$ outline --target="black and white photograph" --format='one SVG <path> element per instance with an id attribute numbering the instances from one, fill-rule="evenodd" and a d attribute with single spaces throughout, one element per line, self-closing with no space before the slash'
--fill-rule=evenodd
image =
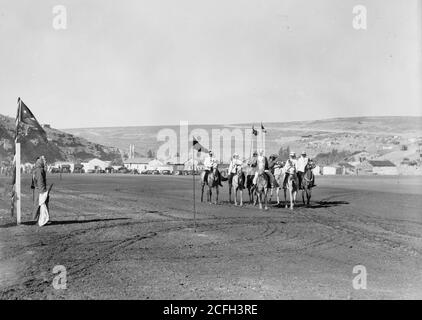
<path id="1" fill-rule="evenodd" d="M 264 313 L 258 301 L 317 300 L 422 300 L 422 0 L 122 0 L 0 0 L 0 300 L 169 300 L 156 313 L 159 319 L 182 319 L 232 315 L 264 319 Z M 212 301 L 204 309 L 194 302 Z"/>

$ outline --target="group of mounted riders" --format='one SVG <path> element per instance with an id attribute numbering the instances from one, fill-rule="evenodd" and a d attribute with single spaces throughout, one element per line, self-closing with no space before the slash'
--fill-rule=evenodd
<path id="1" fill-rule="evenodd" d="M 306 190 L 307 204 L 309 204 L 311 188 L 315 187 L 315 178 L 312 170 L 316 165 L 312 159 L 308 158 L 304 150 L 297 159 L 295 152 L 290 152 L 289 157 L 286 161 L 280 160 L 278 155 L 274 154 L 267 158 L 264 153 L 264 149 L 258 152 L 254 152 L 252 157 L 246 161 L 242 161 L 237 153 L 233 154 L 230 163 L 227 177 L 222 177 L 218 169 L 218 161 L 214 156 L 213 152 L 209 150 L 209 156 L 205 159 L 204 164 L 205 169 L 201 177 L 202 185 L 202 193 L 204 189 L 204 185 L 208 185 L 209 189 L 208 199 L 211 201 L 212 191 L 212 187 L 216 187 L 217 197 L 216 201 L 218 201 L 218 186 L 222 186 L 221 182 L 228 180 L 230 201 L 233 186 L 235 190 L 235 203 L 237 206 L 237 190 L 248 189 L 250 200 L 256 194 L 255 203 L 258 199 L 261 209 L 261 195 L 263 195 L 266 208 L 267 208 L 267 192 L 271 189 L 271 196 L 274 189 L 277 189 L 277 203 L 280 204 L 278 193 L 281 187 L 284 191 L 286 202 L 286 189 L 290 190 L 291 209 L 296 199 L 297 190 L 303 190 L 302 196 L 305 204 L 304 196 Z M 241 192 L 240 204 L 242 205 L 243 201 Z"/>

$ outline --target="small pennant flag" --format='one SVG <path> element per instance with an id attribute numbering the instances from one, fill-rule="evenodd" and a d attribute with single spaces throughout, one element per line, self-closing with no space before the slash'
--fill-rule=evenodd
<path id="1" fill-rule="evenodd" d="M 18 107 L 16 119 L 16 141 L 21 140 L 22 137 L 26 137 L 30 132 L 32 136 L 36 136 L 40 138 L 46 143 L 48 142 L 47 138 L 47 134 L 38 122 L 33 114 L 20 98 L 18 98 Z"/>
<path id="2" fill-rule="evenodd" d="M 252 126 L 252 133 L 255 137 L 256 136 L 258 135 L 258 131 L 253 127 L 255 126 Z"/>
<path id="3" fill-rule="evenodd" d="M 193 137 L 193 148 L 199 152 L 203 152 L 207 153 L 208 151 L 208 149 L 207 149 L 201 145 L 195 137 Z"/>
<path id="4" fill-rule="evenodd" d="M 261 121 L 261 129 L 263 133 L 266 133 L 267 132 L 262 123 Z"/>

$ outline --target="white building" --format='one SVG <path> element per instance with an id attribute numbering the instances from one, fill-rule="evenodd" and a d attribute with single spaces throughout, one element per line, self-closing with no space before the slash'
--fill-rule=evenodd
<path id="1" fill-rule="evenodd" d="M 165 171 L 163 170 L 168 170 L 171 172 L 173 172 L 173 166 L 171 165 L 167 165 L 160 161 L 156 159 L 152 160 L 148 163 L 148 170 L 157 170 L 160 172 Z"/>
<path id="2" fill-rule="evenodd" d="M 99 159 L 95 158 L 87 162 L 82 162 L 85 172 L 88 172 L 88 170 L 104 170 L 109 166 L 111 162 L 109 161 L 103 161 Z"/>
<path id="3" fill-rule="evenodd" d="M 335 167 L 328 166 L 324 166 L 322 171 L 323 175 L 336 175 L 337 168 Z"/>
<path id="4" fill-rule="evenodd" d="M 58 161 L 60 162 L 55 162 L 53 166 L 55 168 L 59 169 L 64 166 L 70 166 L 70 169 L 72 173 L 74 170 L 74 163 L 70 162 Z"/>
<path id="5" fill-rule="evenodd" d="M 150 163 L 152 159 L 148 158 L 142 158 L 136 157 L 124 161 L 124 165 L 127 169 L 132 170 L 138 170 L 138 172 L 143 172 L 141 171 L 149 170 L 148 167 L 149 161 Z"/>
<path id="6" fill-rule="evenodd" d="M 313 174 L 316 175 L 320 175 L 321 169 L 322 168 L 318 165 L 316 165 L 314 169 L 312 169 Z"/>

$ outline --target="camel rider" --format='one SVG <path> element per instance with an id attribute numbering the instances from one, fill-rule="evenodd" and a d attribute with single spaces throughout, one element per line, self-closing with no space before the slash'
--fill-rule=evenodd
<path id="1" fill-rule="evenodd" d="M 268 160 L 264 155 L 264 150 L 261 149 L 257 158 L 257 171 L 255 172 L 255 176 L 253 181 L 253 185 L 256 185 L 257 179 L 260 172 L 265 172 L 268 176 L 270 180 L 271 187 L 275 187 L 275 180 L 273 175 L 269 169 L 269 164 Z"/>
<path id="2" fill-rule="evenodd" d="M 254 151 L 253 154 L 252 158 L 249 159 L 248 164 L 252 169 L 254 171 L 256 170 L 257 164 L 257 159 L 258 155 L 257 151 Z M 254 173 L 253 174 L 254 176 Z"/>
<path id="3" fill-rule="evenodd" d="M 272 176 L 272 184 L 273 188 L 276 187 L 278 187 L 278 184 L 274 177 L 275 168 L 278 162 L 277 161 L 278 155 L 277 155 L 274 154 L 269 157 L 268 167 L 269 165 L 269 170 Z"/>
<path id="4" fill-rule="evenodd" d="M 283 171 L 285 172 L 285 176 L 283 182 L 283 188 L 285 188 L 287 181 L 289 175 L 295 172 L 296 172 L 297 162 L 296 155 L 294 152 L 290 152 L 289 159 L 288 158 L 284 166 Z"/>
<path id="5" fill-rule="evenodd" d="M 300 189 L 302 189 L 302 183 L 305 171 L 307 165 L 310 164 L 312 168 L 312 170 L 315 166 L 314 162 L 312 160 L 308 158 L 305 151 L 302 151 L 301 155 L 297 161 L 297 171 L 299 182 Z M 314 181 L 314 175 L 312 174 L 311 184 L 310 187 L 314 187 L 315 186 Z"/>
<path id="6" fill-rule="evenodd" d="M 299 182 L 299 189 L 302 189 L 302 181 L 306 166 L 307 165 L 309 160 L 306 155 L 306 151 L 302 151 L 301 155 L 297 160 L 297 174 Z"/>
<path id="7" fill-rule="evenodd" d="M 228 177 L 229 185 L 233 184 L 232 183 L 233 176 L 237 174 L 238 170 L 241 170 L 243 163 L 239 158 L 239 155 L 236 153 L 234 153 L 230 162 L 229 168 L 228 171 Z M 245 177 L 243 171 L 242 173 L 243 177 L 243 181 L 245 182 Z M 245 187 L 243 182 L 243 188 Z"/>
<path id="8" fill-rule="evenodd" d="M 211 170 L 212 170 L 214 165 L 218 166 L 218 161 L 214 156 L 212 151 L 210 149 L 209 153 L 209 157 L 204 160 L 204 164 L 205 170 L 204 180 L 207 181 L 208 175 Z M 218 169 L 216 170 L 217 174 L 218 182 L 221 187 L 223 187 L 221 183 L 221 175 Z"/>

